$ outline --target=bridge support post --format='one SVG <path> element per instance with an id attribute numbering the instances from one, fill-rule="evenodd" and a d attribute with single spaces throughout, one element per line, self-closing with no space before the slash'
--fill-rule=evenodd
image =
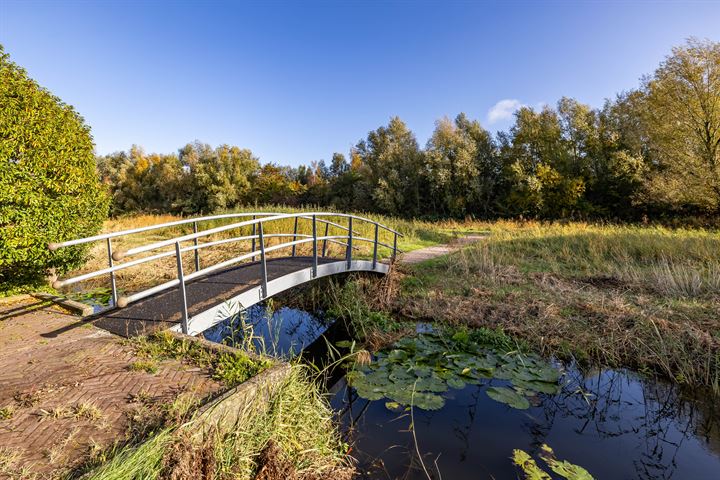
<path id="1" fill-rule="evenodd" d="M 187 300 L 184 276 L 181 252 L 180 246 L 180 242 L 176 242 L 175 246 L 177 267 L 179 284 L 180 300 L 181 326 L 183 334 L 188 334 L 188 321 Z"/>
<path id="2" fill-rule="evenodd" d="M 375 223 L 374 235 L 373 256 L 373 269 L 375 269 L 377 265 L 378 245 L 379 224 Z"/>
<path id="3" fill-rule="evenodd" d="M 295 217 L 294 222 L 293 242 L 297 240 L 298 226 L 298 217 Z M 294 257 L 296 256 L 296 246 L 294 243 L 292 247 L 292 252 L 291 256 Z"/>
<path id="4" fill-rule="evenodd" d="M 327 238 L 324 238 L 323 241 L 322 251 L 322 255 L 323 259 L 326 255 L 327 251 Z M 329 227 L 329 222 L 325 224 L 325 228 L 324 237 L 328 237 Z"/>
<path id="5" fill-rule="evenodd" d="M 199 243 L 198 238 L 194 238 L 194 246 L 196 247 L 194 252 L 195 270 L 195 271 L 199 271 L 200 270 L 199 249 L 197 248 Z M 197 222 L 193 222 L 193 233 L 197 233 L 198 231 L 198 227 Z"/>
<path id="6" fill-rule="evenodd" d="M 261 275 L 261 292 L 263 298 L 267 298 L 268 294 L 268 290 L 267 285 L 268 281 L 267 276 L 267 269 L 266 260 L 264 239 L 263 230 L 263 224 L 259 222 L 259 231 L 260 255 L 261 259 L 260 263 Z"/>
<path id="7" fill-rule="evenodd" d="M 256 232 L 256 224 L 252 224 L 252 229 L 251 252 L 254 252 L 256 248 L 256 238 L 255 240 Z M 251 257 L 251 261 L 255 262 L 255 256 Z M 256 220 L 256 216 L 254 215 L 253 214 L 252 219 L 252 220 Z"/>
<path id="8" fill-rule="evenodd" d="M 312 250 L 313 248 L 312 272 L 312 276 L 314 279 L 317 275 L 318 258 L 317 249 L 317 226 L 316 217 L 314 214 L 312 217 L 312 225 L 313 243 Z"/>
<path id="9" fill-rule="evenodd" d="M 348 240 L 346 252 L 346 256 L 347 268 L 349 269 L 351 268 L 352 256 L 353 231 L 353 218 L 349 216 L 348 223 Z"/>
<path id="10" fill-rule="evenodd" d="M 393 247 L 393 251 L 391 259 L 391 264 L 395 262 L 397 254 L 397 236 L 398 236 L 396 232 L 394 232 Z"/>
<path id="11" fill-rule="evenodd" d="M 113 306 L 117 306 L 118 298 L 117 294 L 116 279 L 116 275 L 113 270 L 110 274 L 111 295 Z M 107 244 L 108 260 L 109 266 L 111 269 L 114 265 L 114 261 L 112 257 L 112 249 L 111 238 L 107 237 Z"/>

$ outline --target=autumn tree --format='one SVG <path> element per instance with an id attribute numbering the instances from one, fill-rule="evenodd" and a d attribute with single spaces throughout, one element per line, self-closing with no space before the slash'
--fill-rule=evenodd
<path id="1" fill-rule="evenodd" d="M 671 55 L 664 60 L 654 74 L 645 79 L 643 87 L 646 104 L 644 119 L 647 125 L 649 145 L 655 165 L 647 183 L 648 195 L 676 208 L 689 207 L 703 212 L 717 213 L 720 208 L 720 43 L 690 39 L 683 46 L 674 48 Z"/>
<path id="2" fill-rule="evenodd" d="M 401 119 L 394 116 L 387 125 L 369 133 L 366 139 L 360 141 L 355 148 L 355 152 L 362 162 L 364 179 L 370 194 L 372 203 L 364 206 L 363 210 L 375 210 L 386 214 L 417 215 L 421 212 L 421 187 L 423 176 L 423 154 L 420 150 L 415 136 Z"/>
<path id="3" fill-rule="evenodd" d="M 491 212 L 496 183 L 499 170 L 493 141 L 489 133 L 480 126 L 479 122 L 469 119 L 461 113 L 451 122 L 447 117 L 439 120 L 426 148 L 426 166 L 424 170 L 429 188 L 429 203 L 437 214 L 459 217 L 470 214 L 478 214 L 486 216 Z"/>

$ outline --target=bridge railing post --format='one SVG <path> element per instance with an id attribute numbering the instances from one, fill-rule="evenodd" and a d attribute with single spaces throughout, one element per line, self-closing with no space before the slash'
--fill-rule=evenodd
<path id="1" fill-rule="evenodd" d="M 110 274 L 111 298 L 112 298 L 113 306 L 117 306 L 118 299 L 116 281 L 116 275 L 113 270 Z M 108 263 L 111 269 L 114 265 L 114 261 L 112 257 L 112 249 L 111 238 L 107 238 L 107 243 Z"/>
<path id="2" fill-rule="evenodd" d="M 253 223 L 252 228 L 251 252 L 255 252 L 256 246 L 256 238 L 255 240 L 256 232 L 256 225 L 257 224 Z M 252 217 L 252 221 L 256 220 L 256 216 L 254 214 Z M 251 257 L 251 261 L 255 261 L 255 256 Z"/>
<path id="3" fill-rule="evenodd" d="M 200 269 L 199 249 L 197 248 L 199 244 L 198 238 L 194 238 L 194 246 L 196 247 L 194 252 L 195 270 L 195 271 L 199 271 Z M 197 222 L 193 222 L 193 233 L 198 233 L 198 226 Z"/>
<path id="4" fill-rule="evenodd" d="M 316 217 L 314 214 L 312 217 L 312 225 L 313 243 L 312 247 L 313 251 L 312 270 L 312 276 L 313 278 L 317 276 L 318 259 L 317 246 L 317 224 Z"/>
<path id="5" fill-rule="evenodd" d="M 397 232 L 394 232 L 393 245 L 393 251 L 391 259 L 391 263 L 394 263 L 396 259 L 397 253 L 397 236 L 398 238 Z"/>
<path id="6" fill-rule="evenodd" d="M 298 219 L 297 215 L 294 219 L 294 227 L 293 238 L 293 242 L 297 240 L 298 228 Z M 296 246 L 294 243 L 292 246 L 292 252 L 291 256 L 294 257 L 296 256 Z"/>
<path id="7" fill-rule="evenodd" d="M 374 235 L 373 254 L 373 269 L 375 269 L 377 265 L 378 247 L 379 226 L 378 223 L 375 223 Z"/>
<path id="8" fill-rule="evenodd" d="M 346 256 L 347 268 L 349 269 L 351 268 L 352 256 L 353 231 L 353 217 L 348 217 L 348 239 L 346 251 Z"/>
<path id="9" fill-rule="evenodd" d="M 324 238 L 323 241 L 322 251 L 322 255 L 323 259 L 326 255 L 327 251 L 327 238 Z M 329 227 L 330 223 L 328 222 L 326 223 L 325 224 L 325 228 L 324 237 L 328 237 Z"/>
<path id="10" fill-rule="evenodd" d="M 259 228 L 258 226 L 259 234 L 260 252 L 261 262 L 260 260 L 261 287 L 262 297 L 266 299 L 268 295 L 267 280 L 267 268 L 265 250 L 265 245 L 263 231 L 263 223 L 259 223 Z"/>
<path id="11" fill-rule="evenodd" d="M 179 284 L 180 302 L 181 323 L 182 333 L 188 334 L 188 318 L 187 301 L 186 288 L 184 276 L 180 242 L 176 242 L 175 245 L 177 268 Z"/>

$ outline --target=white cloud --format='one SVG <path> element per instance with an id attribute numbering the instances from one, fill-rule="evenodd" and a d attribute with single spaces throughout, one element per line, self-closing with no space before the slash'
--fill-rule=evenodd
<path id="1" fill-rule="evenodd" d="M 511 119 L 514 112 L 524 106 L 518 99 L 504 99 L 497 102 L 488 112 L 488 122 L 491 124 L 504 120 Z"/>

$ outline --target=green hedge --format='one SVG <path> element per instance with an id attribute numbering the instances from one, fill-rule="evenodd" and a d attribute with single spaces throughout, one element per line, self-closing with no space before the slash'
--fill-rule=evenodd
<path id="1" fill-rule="evenodd" d="M 0 44 L 0 293 L 24 284 L 37 283 L 51 267 L 62 273 L 82 261 L 83 249 L 72 248 L 49 252 L 47 243 L 90 235 L 98 231 L 108 212 L 108 199 L 97 177 L 94 156 L 94 147 L 90 130 L 80 115 L 71 107 L 29 78 L 25 70 L 13 63 Z"/>

